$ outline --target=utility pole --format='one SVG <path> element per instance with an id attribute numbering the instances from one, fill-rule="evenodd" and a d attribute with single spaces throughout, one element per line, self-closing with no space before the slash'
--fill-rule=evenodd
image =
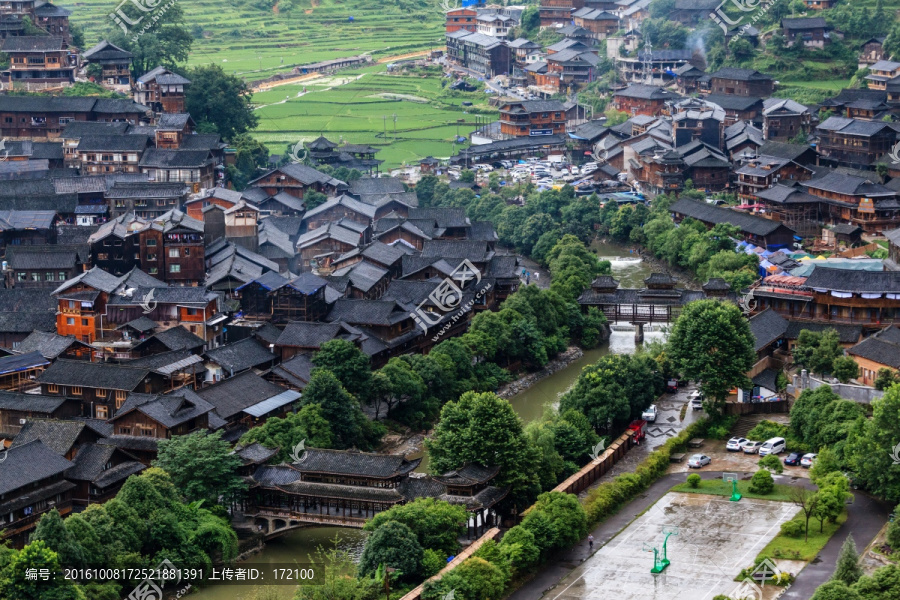
<path id="1" fill-rule="evenodd" d="M 394 141 L 396 141 L 397 137 L 397 130 L 396 132 L 397 126 L 397 122 L 398 116 L 395 112 L 393 115 L 394 129 Z"/>
<path id="2" fill-rule="evenodd" d="M 383 136 L 386 140 L 386 120 L 387 116 L 385 115 L 383 115 Z"/>

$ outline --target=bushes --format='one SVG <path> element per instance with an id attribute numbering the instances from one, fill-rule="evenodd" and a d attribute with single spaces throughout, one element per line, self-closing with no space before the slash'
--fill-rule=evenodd
<path id="1" fill-rule="evenodd" d="M 774 437 L 787 437 L 788 433 L 788 428 L 782 424 L 767 420 L 763 420 L 747 433 L 748 439 L 764 441 Z"/>
<path id="2" fill-rule="evenodd" d="M 699 488 L 701 482 L 701 478 L 699 474 L 694 473 L 687 477 L 687 482 L 690 487 L 694 489 Z"/>
<path id="3" fill-rule="evenodd" d="M 804 525 L 802 521 L 792 520 L 782 524 L 780 530 L 782 535 L 793 538 L 800 538 L 804 532 Z"/>
<path id="4" fill-rule="evenodd" d="M 760 459 L 758 463 L 759 466 L 779 474 L 783 473 L 784 468 L 778 456 L 773 454 L 770 454 Z"/>
<path id="5" fill-rule="evenodd" d="M 588 519 L 591 524 L 599 523 L 609 517 L 623 504 L 632 499 L 665 473 L 670 463 L 671 453 L 685 449 L 688 440 L 706 434 L 708 423 L 705 419 L 693 423 L 648 456 L 634 472 L 620 475 L 611 481 L 603 483 L 590 491 L 584 503 Z"/>
<path id="6" fill-rule="evenodd" d="M 752 476 L 749 491 L 756 494 L 770 494 L 774 489 L 774 481 L 770 472 L 766 469 L 760 469 Z"/>

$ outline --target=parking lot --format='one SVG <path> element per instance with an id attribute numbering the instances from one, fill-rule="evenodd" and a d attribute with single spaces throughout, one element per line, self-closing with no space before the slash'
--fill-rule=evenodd
<path id="1" fill-rule="evenodd" d="M 778 532 L 781 524 L 793 517 L 798 508 L 790 503 L 745 499 L 735 503 L 721 497 L 696 494 L 668 493 L 609 542 L 597 551 L 544 596 L 554 600 L 604 600 L 612 597 L 621 600 L 709 600 L 718 594 L 731 594 L 741 585 L 733 580 L 742 568 L 752 564 L 757 554 Z M 653 564 L 653 554 L 647 547 L 662 548 L 665 527 L 677 527 L 678 534 L 670 537 L 667 544 L 667 552 L 671 565 L 657 576 L 649 572 Z"/>

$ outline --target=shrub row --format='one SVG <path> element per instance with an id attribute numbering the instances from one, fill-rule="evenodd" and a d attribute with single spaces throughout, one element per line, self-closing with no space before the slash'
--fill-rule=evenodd
<path id="1" fill-rule="evenodd" d="M 588 518 L 592 526 L 601 522 L 616 512 L 622 505 L 631 500 L 666 473 L 671 461 L 671 454 L 684 451 L 689 440 L 705 434 L 709 428 L 709 422 L 704 419 L 691 424 L 676 436 L 668 440 L 659 448 L 653 451 L 638 467 L 635 472 L 620 475 L 609 482 L 603 483 L 590 491 L 584 503 Z"/>

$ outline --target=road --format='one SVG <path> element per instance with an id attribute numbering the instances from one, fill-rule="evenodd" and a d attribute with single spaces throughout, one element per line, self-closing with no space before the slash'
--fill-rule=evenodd
<path id="1" fill-rule="evenodd" d="M 486 86 L 487 87 L 499 95 L 517 100 L 524 100 L 526 99 L 511 90 L 502 88 L 500 85 L 490 79 L 486 78 L 482 73 L 463 67 L 453 63 L 445 63 L 445 66 L 453 70 L 459 71 L 463 72 L 472 77 L 478 79 L 483 79 Z"/>
<path id="2" fill-rule="evenodd" d="M 781 599 L 788 600 L 808 600 L 818 586 L 826 582 L 832 574 L 841 545 L 851 531 L 860 551 L 870 543 L 887 520 L 890 508 L 860 492 L 854 492 L 855 501 L 848 506 L 848 519 L 830 540 L 817 558 L 806 566 L 797 576 L 795 582 Z M 615 514 L 592 530 L 597 551 L 614 538 L 635 519 L 664 496 L 675 485 L 684 481 L 685 473 L 673 473 L 660 478 L 643 494 L 623 507 Z M 526 583 L 510 596 L 508 600 L 538 600 L 553 589 L 573 570 L 591 557 L 586 540 L 565 552 L 561 552 L 557 558 L 549 563 L 531 580 Z M 816 489 L 809 480 L 799 479 L 792 481 L 777 481 L 781 483 Z M 702 471 L 702 479 L 721 479 L 722 471 Z M 751 475 L 745 472 L 741 477 Z"/>

